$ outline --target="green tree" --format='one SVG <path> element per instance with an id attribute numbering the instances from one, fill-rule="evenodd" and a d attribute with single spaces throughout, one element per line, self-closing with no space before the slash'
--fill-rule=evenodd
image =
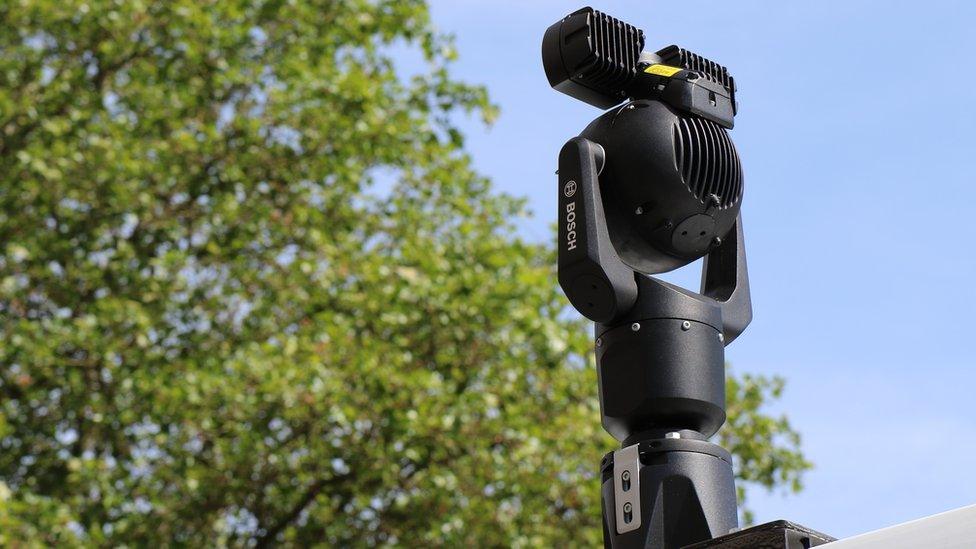
<path id="1" fill-rule="evenodd" d="M 451 78 L 452 42 L 434 31 L 423 0 L 10 0 L 0 10 L 0 545 L 174 545 L 365 544 L 594 545 L 600 540 L 597 461 L 613 444 L 600 428 L 589 331 L 581 321 L 567 320 L 566 303 L 555 286 L 550 249 L 518 238 L 511 222 L 524 213 L 522 201 L 496 192 L 474 171 L 453 120 L 462 111 L 491 120 L 496 112 L 483 89 Z M 737 456 L 741 480 L 797 489 L 805 463 L 788 423 L 763 415 L 761 407 L 782 385 L 759 377 L 730 383 L 732 419 L 722 437 Z M 428 70 L 409 79 L 396 72 L 391 55 L 397 47 L 422 51 Z"/>

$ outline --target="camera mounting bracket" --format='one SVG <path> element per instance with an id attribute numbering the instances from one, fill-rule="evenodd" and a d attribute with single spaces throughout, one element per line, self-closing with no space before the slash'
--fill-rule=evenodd
<path id="1" fill-rule="evenodd" d="M 561 287 L 574 307 L 587 318 L 601 324 L 613 324 L 627 316 L 637 301 L 639 284 L 656 294 L 653 300 L 662 317 L 682 318 L 696 310 L 716 308 L 697 320 L 706 322 L 722 332 L 725 345 L 741 334 L 752 319 L 752 311 L 742 229 L 741 214 L 722 242 L 704 257 L 700 294 L 694 293 L 636 271 L 624 263 L 617 254 L 610 237 L 600 189 L 599 177 L 606 160 L 604 149 L 598 144 L 580 136 L 566 142 L 559 155 L 559 196 L 558 276 Z M 693 305 L 689 300 L 700 302 Z"/>

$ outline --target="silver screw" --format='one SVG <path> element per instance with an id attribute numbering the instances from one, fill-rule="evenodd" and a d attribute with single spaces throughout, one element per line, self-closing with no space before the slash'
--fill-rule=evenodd
<path id="1" fill-rule="evenodd" d="M 633 331 L 638 331 L 641 327 L 639 323 L 636 322 L 631 325 L 632 332 Z"/>
<path id="2" fill-rule="evenodd" d="M 724 334 L 720 333 L 719 332 L 718 337 L 720 342 L 724 343 L 725 337 L 724 339 Z"/>
<path id="3" fill-rule="evenodd" d="M 624 481 L 629 481 L 631 477 L 630 471 L 629 470 L 625 470 L 621 475 L 621 479 Z"/>
<path id="4" fill-rule="evenodd" d="M 665 434 L 665 438 L 668 439 L 680 439 L 681 437 L 680 433 L 678 432 L 670 432 Z"/>
<path id="5" fill-rule="evenodd" d="M 689 331 L 691 327 L 691 323 L 688 321 L 683 321 L 681 327 L 682 331 Z"/>
<path id="6" fill-rule="evenodd" d="M 623 509 L 625 512 L 630 513 L 632 510 L 632 504 L 629 502 L 628 502 L 624 504 Z"/>
<path id="7" fill-rule="evenodd" d="M 642 215 L 644 212 L 642 207 L 637 207 L 635 211 L 636 215 Z"/>
<path id="8" fill-rule="evenodd" d="M 595 343 L 596 343 L 596 347 L 602 347 L 603 343 L 602 338 L 598 338 Z"/>

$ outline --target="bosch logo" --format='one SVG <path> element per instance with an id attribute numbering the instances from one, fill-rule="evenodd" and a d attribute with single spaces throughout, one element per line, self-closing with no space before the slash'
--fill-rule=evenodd
<path id="1" fill-rule="evenodd" d="M 565 215 L 565 230 L 566 250 L 569 251 L 575 250 L 577 246 L 577 233 L 575 229 L 577 228 L 577 214 L 575 210 L 576 203 L 574 201 L 566 204 Z"/>
<path id="2" fill-rule="evenodd" d="M 576 193 L 577 187 L 577 183 L 573 180 L 569 180 L 564 187 L 564 195 L 567 197 L 572 197 Z"/>

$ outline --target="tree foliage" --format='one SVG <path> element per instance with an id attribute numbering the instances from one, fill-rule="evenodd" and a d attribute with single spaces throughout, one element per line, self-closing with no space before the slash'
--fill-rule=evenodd
<path id="1" fill-rule="evenodd" d="M 496 192 L 473 170 L 453 119 L 461 111 L 491 119 L 496 112 L 484 89 L 450 78 L 451 41 L 435 32 L 422 0 L 10 0 L 0 10 L 0 545 L 294 545 L 431 544 L 527 545 L 598 544 L 600 534 L 596 466 L 612 444 L 600 428 L 588 328 L 566 315 L 566 303 L 555 287 L 551 250 L 517 237 L 511 221 L 524 213 L 522 202 Z M 764 416 L 760 407 L 782 388 L 779 382 L 747 377 L 730 385 L 732 419 L 722 438 L 737 455 L 740 479 L 770 487 L 783 484 L 796 490 L 805 463 L 788 423 Z M 426 71 L 411 78 L 397 73 L 391 51 L 414 48 L 426 59 Z"/>

